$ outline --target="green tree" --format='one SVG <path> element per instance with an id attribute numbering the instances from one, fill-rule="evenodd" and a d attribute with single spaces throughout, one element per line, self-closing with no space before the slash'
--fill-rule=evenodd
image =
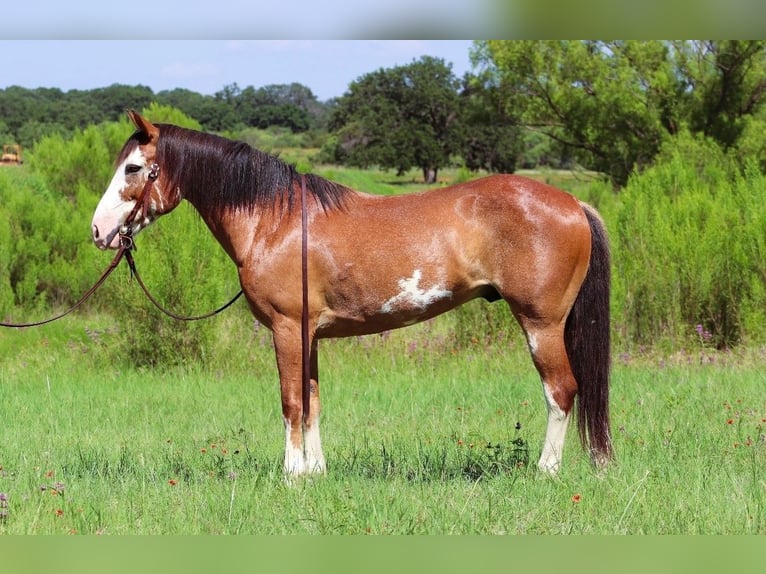
<path id="1" fill-rule="evenodd" d="M 380 70 L 368 74 L 353 82 L 346 93 L 337 102 L 329 128 L 337 131 L 335 159 L 353 165 L 364 167 L 376 164 L 385 169 L 392 168 L 402 173 L 413 167 L 422 169 L 425 182 L 435 182 L 439 168 L 449 164 L 450 156 L 460 150 L 460 82 L 452 72 L 452 66 L 441 59 L 426 56 L 408 65 Z"/>
<path id="2" fill-rule="evenodd" d="M 642 169 L 652 162 L 668 135 L 673 135 L 686 125 L 692 132 L 700 132 L 726 147 L 735 144 L 745 125 L 744 119 L 760 108 L 766 95 L 766 41 L 676 42 L 644 41 L 488 41 L 477 43 L 473 55 L 474 63 L 485 67 L 503 89 L 504 105 L 526 125 L 557 141 L 572 152 L 574 158 L 586 167 L 607 173 L 617 185 L 623 185 L 632 171 Z"/>
<path id="3" fill-rule="evenodd" d="M 515 118 L 508 114 L 502 103 L 501 88 L 495 86 L 488 75 L 472 76 L 468 75 L 464 80 L 465 85 L 462 95 L 464 102 L 464 110 L 462 118 L 463 130 L 462 154 L 467 168 L 471 170 L 485 169 L 491 172 L 513 173 L 516 169 L 517 162 L 522 153 L 523 140 Z"/>
<path id="4" fill-rule="evenodd" d="M 160 104 L 178 109 L 188 116 L 197 119 L 205 130 L 220 132 L 234 128 L 238 122 L 237 116 L 232 106 L 218 98 L 197 93 L 187 89 L 179 88 L 173 90 L 158 92 L 156 100 Z"/>
<path id="5" fill-rule="evenodd" d="M 692 130 L 713 138 L 726 149 L 736 144 L 746 126 L 748 118 L 760 110 L 766 96 L 766 41 L 695 41 L 691 42 L 673 42 L 672 47 L 679 73 L 684 79 L 684 83 L 688 88 L 685 92 L 689 98 L 689 125 Z"/>

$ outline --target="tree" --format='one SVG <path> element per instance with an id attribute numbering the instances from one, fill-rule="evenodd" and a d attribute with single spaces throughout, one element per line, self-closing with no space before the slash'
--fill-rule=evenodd
<path id="1" fill-rule="evenodd" d="M 177 88 L 172 90 L 158 92 L 156 99 L 159 104 L 176 108 L 188 116 L 197 119 L 204 129 L 218 132 L 234 128 L 239 121 L 232 106 L 212 96 L 203 95 L 184 88 Z"/>
<path id="2" fill-rule="evenodd" d="M 246 125 L 262 129 L 275 125 L 289 128 L 293 132 L 299 132 L 306 131 L 309 127 L 309 116 L 307 111 L 304 107 L 304 102 L 290 98 L 288 90 L 282 90 L 288 86 L 269 86 L 257 89 L 249 86 L 239 94 L 236 100 L 236 108 L 239 116 Z"/>
<path id="3" fill-rule="evenodd" d="M 435 183 L 439 168 L 449 164 L 451 154 L 458 152 L 460 148 L 459 113 L 461 103 L 459 95 L 460 82 L 454 75 L 449 65 L 441 59 L 426 56 L 408 65 L 380 70 L 370 73 L 351 83 L 347 92 L 338 100 L 329 127 L 337 132 L 336 159 L 356 166 L 365 167 L 376 164 L 385 169 L 394 168 L 400 174 L 413 167 L 421 168 L 426 182 Z"/>
<path id="4" fill-rule="evenodd" d="M 680 74 L 684 79 L 689 100 L 689 125 L 692 130 L 713 138 L 726 149 L 734 145 L 741 136 L 748 119 L 761 110 L 766 94 L 766 41 L 695 41 L 691 42 L 673 42 L 672 47 Z"/>
<path id="5" fill-rule="evenodd" d="M 464 101 L 462 120 L 463 127 L 462 154 L 467 168 L 473 171 L 483 169 L 492 172 L 514 173 L 517 162 L 521 155 L 523 142 L 517 123 L 517 119 L 508 114 L 503 105 L 500 90 L 486 75 L 475 76 L 467 75 L 464 79 L 464 88 L 461 96 Z"/>
<path id="6" fill-rule="evenodd" d="M 766 41 L 680 42 L 638 41 L 489 41 L 477 43 L 473 56 L 475 65 L 484 65 L 502 91 L 506 109 L 517 116 L 523 124 L 552 138 L 573 152 L 574 158 L 586 167 L 607 173 L 618 186 L 624 184 L 631 173 L 650 164 L 658 152 L 664 139 L 686 126 L 713 138 L 724 147 L 733 145 L 742 132 L 745 118 L 759 109 L 766 94 Z"/>

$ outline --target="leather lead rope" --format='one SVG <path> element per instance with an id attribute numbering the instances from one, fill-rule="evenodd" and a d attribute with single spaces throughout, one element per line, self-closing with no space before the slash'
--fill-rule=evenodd
<path id="1" fill-rule="evenodd" d="M 302 229 L 301 260 L 302 290 L 301 335 L 302 351 L 302 395 L 304 424 L 308 424 L 310 412 L 310 395 L 311 391 L 310 384 L 311 375 L 308 309 L 308 269 L 307 265 L 308 251 L 308 223 L 305 175 L 301 175 L 301 219 Z"/>
<path id="2" fill-rule="evenodd" d="M 132 238 L 129 232 L 128 234 L 120 234 L 121 239 L 120 246 L 116 255 L 97 281 L 74 305 L 64 312 L 43 321 L 16 324 L 4 322 L 0 322 L 0 327 L 16 328 L 33 327 L 44 325 L 65 317 L 83 304 L 101 285 L 117 266 L 124 256 L 128 255 L 133 246 Z M 150 200 L 150 190 L 159 174 L 159 164 L 153 163 L 150 168 L 146 183 L 133 209 L 126 219 L 125 224 L 129 226 L 140 212 L 142 218 L 147 216 Z M 111 243 L 114 236 L 119 233 L 119 225 L 107 237 L 107 244 Z"/>
<path id="3" fill-rule="evenodd" d="M 127 229 L 126 233 L 119 233 L 120 226 L 116 227 L 107 237 L 107 244 L 111 243 L 114 236 L 120 234 L 120 246 L 116 255 L 97 281 L 74 305 L 64 312 L 48 319 L 36 322 L 16 323 L 0 322 L 0 327 L 17 328 L 34 327 L 44 325 L 65 317 L 79 307 L 100 287 L 121 261 L 123 257 L 127 260 L 131 273 L 142 289 L 147 297 L 161 312 L 174 319 L 182 321 L 195 321 L 211 317 L 223 311 L 233 304 L 243 293 L 242 289 L 227 303 L 214 311 L 198 316 L 182 316 L 165 309 L 148 290 L 137 271 L 131 251 L 134 246 L 132 232 L 130 227 L 138 215 L 143 219 L 147 216 L 150 204 L 150 191 L 159 174 L 159 164 L 153 163 L 150 168 L 146 183 L 133 208 L 123 224 Z"/>
<path id="4" fill-rule="evenodd" d="M 81 306 L 103 283 L 119 264 L 123 256 L 128 253 L 128 247 L 122 245 L 115 256 L 96 283 L 71 307 L 67 310 L 55 316 L 42 321 L 25 323 L 14 323 L 0 322 L 0 327 L 17 328 L 34 327 L 47 324 L 62 318 L 66 316 Z"/>
<path id="5" fill-rule="evenodd" d="M 126 260 L 130 268 L 131 273 L 151 303 L 160 311 L 167 316 L 179 321 L 196 321 L 212 317 L 223 311 L 229 307 L 234 303 L 243 295 L 242 289 L 228 302 L 215 310 L 205 314 L 196 316 L 186 316 L 180 315 L 163 307 L 155 297 L 150 292 L 139 275 L 133 258 L 130 250 L 126 250 L 125 255 Z"/>

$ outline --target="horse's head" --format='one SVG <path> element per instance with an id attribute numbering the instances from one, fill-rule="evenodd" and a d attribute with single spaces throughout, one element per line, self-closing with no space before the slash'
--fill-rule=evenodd
<path id="1" fill-rule="evenodd" d="M 129 138 L 118 157 L 116 171 L 93 216 L 92 225 L 93 240 L 99 248 L 103 249 L 120 247 L 120 234 L 135 234 L 150 224 L 159 216 L 171 211 L 180 201 L 178 194 L 165 193 L 162 174 L 151 173 L 157 161 L 157 146 L 160 133 L 159 128 L 132 110 L 127 113 L 138 130 Z M 148 195 L 137 210 L 137 203 L 145 189 Z"/>

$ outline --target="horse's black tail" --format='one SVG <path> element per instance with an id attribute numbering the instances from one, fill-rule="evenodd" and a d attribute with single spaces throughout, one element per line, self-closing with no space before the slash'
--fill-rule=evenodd
<path id="1" fill-rule="evenodd" d="M 609 409 L 609 382 L 611 361 L 610 352 L 610 288 L 611 276 L 609 243 L 604 223 L 595 209 L 588 205 L 581 204 L 590 225 L 592 238 L 591 245 L 590 266 L 565 326 L 565 343 L 571 367 L 578 385 L 577 408 L 579 434 L 584 447 L 590 452 L 592 460 L 599 466 L 605 465 L 613 456 L 610 430 Z"/>

